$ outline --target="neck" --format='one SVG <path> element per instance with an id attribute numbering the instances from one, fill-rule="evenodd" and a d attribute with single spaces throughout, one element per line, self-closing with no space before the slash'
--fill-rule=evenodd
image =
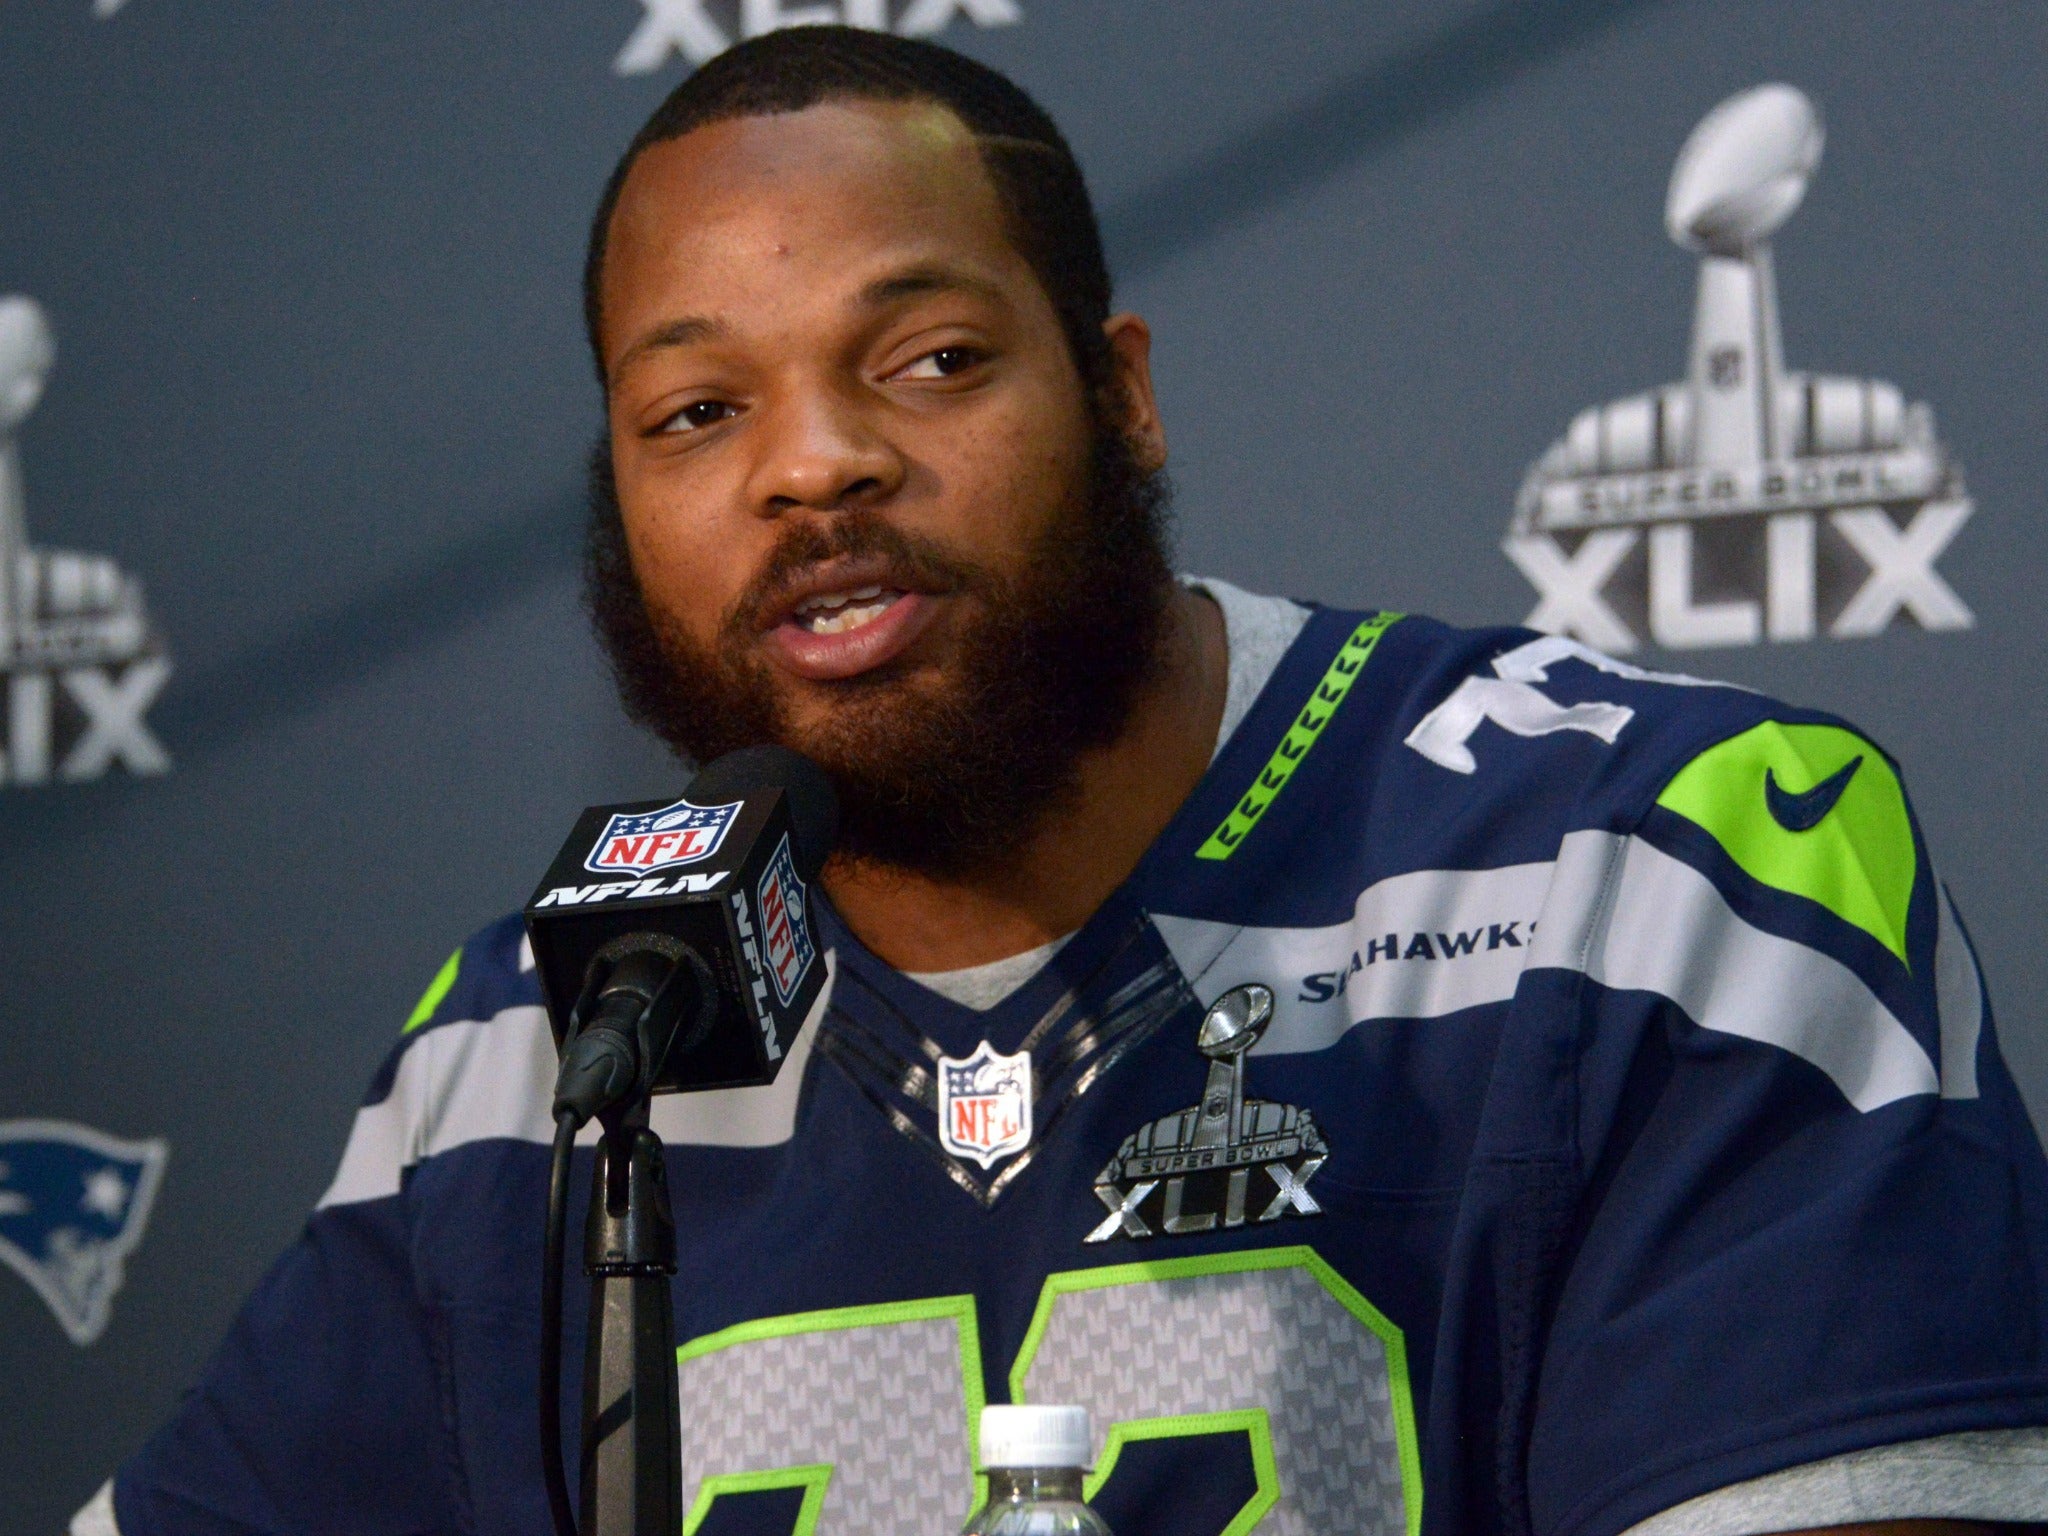
<path id="1" fill-rule="evenodd" d="M 1228 657 L 1221 612 L 1207 596 L 1176 586 L 1159 675 L 1140 699 L 1119 738 L 1078 763 L 1078 793 L 1072 806 L 1046 820 L 1016 857 L 998 869 L 946 880 L 874 865 L 828 865 L 823 882 L 839 913 L 870 951 L 902 971 L 948 970 L 999 960 L 1049 942 L 1079 928 L 1130 873 L 1200 780 L 1213 754 L 1227 691 Z"/>

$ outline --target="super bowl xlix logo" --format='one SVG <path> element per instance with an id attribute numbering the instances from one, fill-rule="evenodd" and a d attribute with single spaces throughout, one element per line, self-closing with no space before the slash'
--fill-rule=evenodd
<path id="1" fill-rule="evenodd" d="M 1541 595 L 1527 623 L 1614 652 L 1632 650 L 1646 634 L 1660 646 L 1683 648 L 1876 635 L 1903 614 L 1928 631 L 1968 628 L 1974 617 L 1935 565 L 1973 511 L 1960 474 L 1936 436 L 1932 411 L 1882 380 L 1787 372 L 1783 364 L 1769 236 L 1794 212 L 1820 159 L 1824 133 L 1812 103 L 1790 86 L 1769 84 L 1725 100 L 1694 129 L 1674 167 L 1665 216 L 1670 235 L 1702 258 L 1688 379 L 1583 412 L 1528 472 L 1504 550 Z"/>
<path id="2" fill-rule="evenodd" d="M 1094 1181 L 1094 1193 L 1108 1212 L 1086 1236 L 1086 1242 L 1188 1235 L 1323 1214 L 1308 1185 L 1327 1160 L 1330 1150 L 1308 1109 L 1246 1094 L 1246 1058 L 1271 1023 L 1274 999 L 1270 988 L 1254 983 L 1235 987 L 1212 1002 L 1197 1032 L 1196 1046 L 1211 1061 L 1201 1099 L 1195 1105 L 1152 1121 L 1128 1135 Z"/>
<path id="3" fill-rule="evenodd" d="M 133 774 L 160 774 L 170 769 L 169 757 L 145 717 L 170 676 L 171 664 L 150 624 L 139 583 L 103 556 L 31 547 L 27 537 L 26 499 L 17 434 L 39 401 L 55 354 L 52 332 L 40 306 L 23 296 L 0 297 L 0 683 L 4 683 L 4 749 L 0 749 L 0 786 L 28 786 L 95 779 L 117 764 Z"/>
<path id="4" fill-rule="evenodd" d="M 838 24 L 914 37 L 934 36 L 945 30 L 956 16 L 982 27 L 1011 26 L 1023 20 L 1018 0 L 640 0 L 644 14 L 614 62 L 615 73 L 634 76 L 660 70 L 679 54 L 692 65 L 703 64 L 738 41 L 797 25 Z"/>

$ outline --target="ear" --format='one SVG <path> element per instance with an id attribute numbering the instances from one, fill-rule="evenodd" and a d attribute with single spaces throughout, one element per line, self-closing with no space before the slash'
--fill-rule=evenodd
<path id="1" fill-rule="evenodd" d="M 1141 468 L 1150 473 L 1166 465 L 1167 445 L 1156 402 L 1150 367 L 1151 336 L 1148 324 L 1136 314 L 1126 312 L 1111 316 L 1103 325 L 1112 355 L 1114 397 L 1121 407 L 1119 424 Z"/>

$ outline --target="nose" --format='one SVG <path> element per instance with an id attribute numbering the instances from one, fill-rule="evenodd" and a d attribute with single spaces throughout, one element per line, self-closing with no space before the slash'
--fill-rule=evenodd
<path id="1" fill-rule="evenodd" d="M 761 451 L 751 474 L 750 499 L 762 516 L 778 517 L 806 510 L 827 512 L 881 502 L 901 487 L 905 471 L 901 457 L 856 400 L 839 390 L 821 386 L 791 391 L 763 407 L 756 431 Z"/>

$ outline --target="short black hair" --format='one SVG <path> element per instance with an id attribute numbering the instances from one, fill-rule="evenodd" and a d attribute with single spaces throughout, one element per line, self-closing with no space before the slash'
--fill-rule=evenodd
<path id="1" fill-rule="evenodd" d="M 605 383 L 601 338 L 601 277 L 612 216 L 629 172 L 645 149 L 719 121 L 800 111 L 830 99 L 933 102 L 951 111 L 974 135 L 1005 212 L 1011 238 L 1030 265 L 1057 313 L 1084 383 L 1093 395 L 1109 386 L 1112 358 L 1102 327 L 1110 311 L 1111 285 L 1099 230 L 1080 165 L 1050 116 L 1017 85 L 989 67 L 936 44 L 843 26 L 803 26 L 772 32 L 732 47 L 687 78 L 662 102 L 633 140 L 609 177 L 592 222 L 584 273 L 584 319 L 601 386 Z"/>

